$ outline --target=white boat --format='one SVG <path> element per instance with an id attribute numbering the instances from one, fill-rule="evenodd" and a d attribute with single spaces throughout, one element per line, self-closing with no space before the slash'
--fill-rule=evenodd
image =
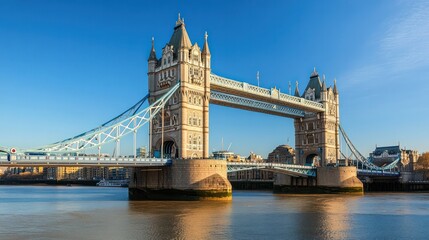
<path id="1" fill-rule="evenodd" d="M 95 185 L 102 187 L 128 187 L 128 181 L 126 180 L 107 180 L 103 179 Z"/>

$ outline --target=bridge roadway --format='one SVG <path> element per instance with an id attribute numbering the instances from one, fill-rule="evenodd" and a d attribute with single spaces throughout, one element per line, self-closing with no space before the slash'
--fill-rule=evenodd
<path id="1" fill-rule="evenodd" d="M 29 156 L 17 155 L 15 160 L 13 155 L 11 161 L 8 161 L 7 156 L 0 156 L 0 167 L 33 167 L 37 166 L 42 167 L 140 167 L 159 166 L 163 166 L 171 164 L 171 160 L 169 159 L 152 158 L 116 157 L 107 157 L 85 156 L 48 156 L 44 155 L 36 156 Z"/>
<path id="2" fill-rule="evenodd" d="M 6 155 L 0 155 L 0 167 L 85 167 L 147 167 L 166 166 L 171 164 L 171 159 L 122 157 L 108 157 L 86 156 L 58 156 L 34 155 L 30 156 L 24 155 L 19 155 L 11 156 L 10 162 Z M 285 174 L 296 177 L 315 177 L 317 168 L 313 166 L 308 166 L 291 164 L 256 162 L 228 162 L 227 164 L 228 172 L 234 172 L 258 169 L 258 170 L 262 170 Z M 358 175 L 367 176 L 399 176 L 400 172 L 393 172 L 374 170 L 368 170 L 358 169 Z"/>

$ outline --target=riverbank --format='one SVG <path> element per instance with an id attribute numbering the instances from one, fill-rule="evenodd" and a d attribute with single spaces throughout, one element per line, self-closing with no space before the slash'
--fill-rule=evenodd
<path id="1" fill-rule="evenodd" d="M 92 186 L 96 186 L 96 183 L 100 182 L 98 181 L 100 180 L 54 180 L 34 179 L 0 179 L 0 185 L 57 185 L 64 186 L 71 185 Z"/>
<path id="2" fill-rule="evenodd" d="M 364 193 L 377 192 L 429 192 L 429 182 L 419 182 L 403 183 L 397 182 L 391 181 L 393 182 L 380 182 L 364 183 Z M 274 186 L 272 181 L 252 180 L 243 181 L 239 180 L 230 180 L 233 190 L 269 190 L 274 191 Z M 304 193 L 309 193 L 309 191 L 305 191 L 305 187 L 302 187 L 301 192 Z M 301 191 L 294 191 L 294 193 L 298 193 Z"/>

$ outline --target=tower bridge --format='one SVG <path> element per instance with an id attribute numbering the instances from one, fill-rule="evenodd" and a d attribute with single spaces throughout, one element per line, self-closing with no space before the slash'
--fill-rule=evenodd
<path id="1" fill-rule="evenodd" d="M 259 169 L 279 173 L 278 186 L 293 182 L 293 178 L 311 178 L 310 184 L 319 186 L 362 190 L 362 184 L 356 177 L 357 172 L 380 174 L 399 174 L 393 165 L 382 168 L 372 164 L 359 153 L 340 126 L 339 101 L 339 93 L 335 80 L 333 87 L 327 87 L 325 79 L 321 81 L 316 69 L 311 73 L 309 81 L 303 93 L 296 87 L 294 95 L 286 94 L 275 88 L 265 89 L 248 83 L 230 79 L 212 73 L 210 51 L 206 32 L 202 49 L 196 43 L 192 44 L 186 30 L 184 20 L 179 17 L 175 24 L 174 31 L 169 41 L 162 49 L 161 57 L 157 56 L 153 40 L 148 60 L 148 95 L 123 113 L 100 126 L 71 138 L 38 148 L 26 149 L 0 147 L 0 151 L 9 154 L 0 156 L 0 166 L 115 166 L 132 167 L 133 171 L 130 192 L 130 198 L 166 198 L 165 192 L 184 194 L 193 198 L 210 197 L 229 198 L 231 194 L 231 186 L 226 177 L 227 171 L 239 171 L 251 169 Z M 250 163 L 232 163 L 209 159 L 209 104 L 213 104 L 270 114 L 294 119 L 296 152 L 296 162 L 292 164 Z M 136 134 L 142 126 L 149 126 L 149 158 L 140 158 L 136 156 Z M 345 160 L 361 167 L 358 171 L 354 166 L 338 167 L 342 154 L 340 150 L 340 135 L 343 136 L 354 157 L 354 161 Z M 121 157 L 119 153 L 121 140 L 125 135 L 133 135 L 133 146 L 134 152 L 132 157 Z M 111 142 L 116 144 L 116 157 L 101 157 L 101 147 Z M 98 156 L 86 157 L 72 155 L 89 149 L 98 149 Z M 143 104 L 147 101 L 150 105 L 144 109 Z M 144 170 L 156 167 L 154 171 Z"/>

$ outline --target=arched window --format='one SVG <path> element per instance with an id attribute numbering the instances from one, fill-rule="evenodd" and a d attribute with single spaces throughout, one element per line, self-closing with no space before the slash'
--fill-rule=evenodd
<path id="1" fill-rule="evenodd" d="M 201 150 L 201 136 L 199 136 L 198 139 L 198 150 Z"/>
<path id="2" fill-rule="evenodd" d="M 198 121 L 198 126 L 201 126 L 201 118 L 199 118 Z"/>
<path id="3" fill-rule="evenodd" d="M 195 125 L 196 127 L 197 123 L 197 118 L 195 112 L 193 114 L 193 125 Z"/>
<path id="4" fill-rule="evenodd" d="M 177 119 L 176 115 L 173 115 L 173 125 L 176 125 L 177 123 Z"/>
<path id="5" fill-rule="evenodd" d="M 168 126 L 172 124 L 171 123 L 170 112 L 165 112 L 164 117 L 164 126 Z"/>

